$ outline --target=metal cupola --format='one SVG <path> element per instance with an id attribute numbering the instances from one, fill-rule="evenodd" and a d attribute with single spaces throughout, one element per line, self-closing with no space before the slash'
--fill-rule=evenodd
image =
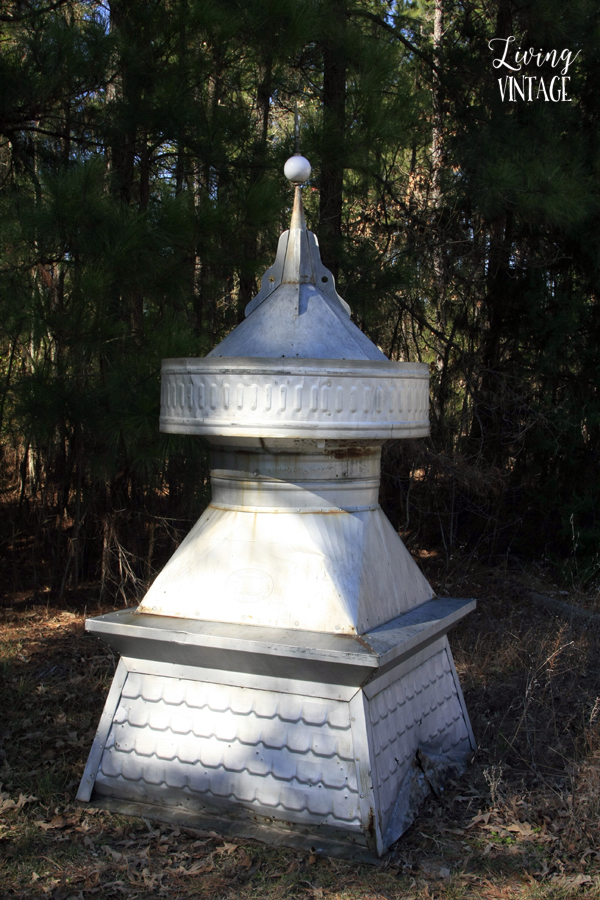
<path id="1" fill-rule="evenodd" d="M 303 218 L 301 183 L 311 175 L 309 162 L 297 154 L 286 163 L 286 176 L 296 185 L 290 229 L 280 236 L 276 259 L 246 311 L 246 319 L 204 358 L 163 361 L 160 428 L 165 432 L 203 435 L 211 445 L 211 503 L 149 589 L 139 606 L 86 621 L 86 627 L 122 654 L 80 788 L 78 799 L 138 814 L 365 859 L 380 857 L 411 823 L 424 796 L 442 789 L 445 778 L 460 772 L 475 745 L 447 637 L 448 630 L 475 606 L 472 600 L 437 597 L 379 506 L 381 446 L 386 439 L 428 435 L 428 368 L 425 364 L 390 361 L 354 324 Z"/>

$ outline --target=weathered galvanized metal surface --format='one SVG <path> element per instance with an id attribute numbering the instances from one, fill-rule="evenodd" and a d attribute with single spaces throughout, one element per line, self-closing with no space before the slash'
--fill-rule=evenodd
<path id="1" fill-rule="evenodd" d="M 287 842 L 305 844 L 307 835 L 317 848 L 327 849 L 330 841 L 345 855 L 381 854 L 411 822 L 418 807 L 412 800 L 428 792 L 436 777 L 429 779 L 418 759 L 443 759 L 448 774 L 460 771 L 473 744 L 444 631 L 473 607 L 473 601 L 435 600 L 362 639 L 320 634 L 304 635 L 305 645 L 298 643 L 298 633 L 273 629 L 220 627 L 218 635 L 210 634 L 205 623 L 163 620 L 170 628 L 160 630 L 158 619 L 125 611 L 90 620 L 87 627 L 124 653 L 120 665 L 126 672 L 118 703 L 111 696 L 80 789 L 79 799 L 89 800 L 92 784 L 97 801 L 105 797 L 145 804 L 164 804 L 172 819 L 221 815 L 237 822 L 237 834 L 252 834 L 256 823 L 265 825 L 280 821 L 287 831 Z M 183 654 L 188 666 L 162 661 L 159 671 L 147 652 L 149 644 L 162 644 L 161 659 L 179 659 L 179 649 L 195 647 L 195 655 Z M 369 693 L 358 684 L 332 692 L 336 677 L 349 669 L 373 687 Z M 327 679 L 306 692 L 308 683 L 284 677 L 290 673 Z M 273 675 L 245 673 L 248 668 L 264 670 L 260 657 L 276 663 Z M 404 649 L 423 656 L 411 670 Z M 213 651 L 220 651 L 222 670 L 205 668 L 219 658 Z M 142 632 L 154 632 L 150 638 L 139 637 Z"/>
<path id="2" fill-rule="evenodd" d="M 164 360 L 162 368 L 161 430 L 176 433 L 212 435 L 243 435 L 269 437 L 356 440 L 427 436 L 429 430 L 428 407 L 428 368 L 425 364 L 308 359 L 294 363 L 280 360 L 204 358 L 196 359 Z"/>
<path id="3" fill-rule="evenodd" d="M 359 635 L 432 598 L 431 588 L 378 505 L 380 448 L 357 445 L 305 454 L 214 451 L 212 476 L 213 501 L 157 578 L 140 605 L 139 612 L 188 618 Z"/>
<path id="4" fill-rule="evenodd" d="M 104 784 L 111 794 L 139 800 L 168 801 L 168 789 L 184 791 L 189 801 L 219 806 L 239 803 L 263 815 L 294 821 L 360 830 L 357 781 L 348 704 L 344 702 L 154 676 L 129 675 L 125 683 L 95 783 L 100 794 Z"/>
<path id="5" fill-rule="evenodd" d="M 144 817 L 149 820 L 198 829 L 219 834 L 224 838 L 248 838 L 266 843 L 273 847 L 294 847 L 329 857 L 351 858 L 356 861 L 377 865 L 381 863 L 379 856 L 361 843 L 356 843 L 342 837 L 338 839 L 319 831 L 318 841 L 308 828 L 297 825 L 292 832 L 284 821 L 245 817 L 223 816 L 221 812 L 194 811 L 157 804 L 149 804 L 104 796 L 95 798 L 88 805 L 126 816 Z"/>
<path id="6" fill-rule="evenodd" d="M 350 307 L 336 292 L 334 276 L 321 262 L 317 237 L 306 228 L 302 203 L 301 188 L 296 186 L 290 230 L 281 234 L 275 263 L 263 276 L 260 293 L 245 307 L 247 317 L 266 301 L 276 298 L 250 320 L 243 323 L 211 352 L 212 356 L 244 357 L 249 356 L 272 357 L 286 356 L 307 358 L 344 359 L 373 359 L 386 360 L 384 354 L 349 321 Z M 329 334 L 318 334 L 319 323 L 329 325 Z M 260 333 L 265 324 L 267 334 Z M 279 340 L 279 345 L 275 347 L 274 340 Z"/>
<path id="7" fill-rule="evenodd" d="M 445 641 L 444 646 L 433 656 L 410 671 L 376 695 L 369 701 L 369 719 L 374 749 L 373 759 L 375 789 L 377 793 L 377 806 L 383 846 L 387 848 L 405 831 L 415 817 L 415 792 L 427 796 L 432 786 L 423 769 L 422 757 L 430 752 L 432 757 L 438 757 L 447 769 L 446 776 L 460 774 L 471 751 L 475 747 L 454 678 L 449 649 Z"/>
<path id="8" fill-rule="evenodd" d="M 299 679 L 360 686 L 392 664 L 396 665 L 436 641 L 474 608 L 476 601 L 451 598 L 436 598 L 359 637 L 336 634 L 249 625 L 152 616 L 132 610 L 122 610 L 87 620 L 85 629 L 99 636 L 124 656 L 162 661 L 184 665 Z"/>
<path id="9" fill-rule="evenodd" d="M 203 359 L 163 360 L 160 428 L 166 432 L 213 435 L 251 435 L 261 437 L 340 439 L 378 439 L 425 436 L 428 432 L 428 368 L 425 364 L 391 362 L 349 318 L 349 308 L 336 292 L 333 276 L 322 264 L 315 236 L 306 230 L 299 187 L 297 188 L 290 230 L 281 236 L 276 263 L 265 274 L 260 294 L 247 306 L 247 318 Z"/>
<path id="10" fill-rule="evenodd" d="M 349 308 L 336 291 L 333 276 L 321 263 L 316 237 L 306 229 L 298 185 L 290 230 L 281 236 L 275 264 L 265 273 L 259 294 L 246 308 L 247 318 L 205 359 L 164 360 L 160 425 L 165 432 L 205 435 L 211 444 L 212 502 L 148 591 L 137 611 L 126 610 L 89 620 L 85 626 L 123 654 L 80 786 L 79 799 L 174 821 L 210 823 L 209 827 L 364 859 L 379 857 L 412 821 L 423 797 L 463 767 L 474 742 L 446 635 L 450 628 L 473 608 L 474 601 L 437 598 L 378 505 L 381 444 L 386 438 L 425 436 L 428 432 L 428 366 L 390 362 L 349 319 Z M 287 167 L 293 181 L 311 170 L 307 162 L 296 158 Z"/>

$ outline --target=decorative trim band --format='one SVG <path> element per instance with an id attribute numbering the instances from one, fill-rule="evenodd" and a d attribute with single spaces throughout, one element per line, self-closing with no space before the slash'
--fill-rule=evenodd
<path id="1" fill-rule="evenodd" d="M 280 361 L 260 366 L 247 364 L 256 361 L 238 360 L 236 365 L 220 359 L 166 361 L 163 365 L 161 392 L 161 431 L 206 434 L 272 434 L 274 427 L 283 437 L 297 432 L 308 438 L 310 430 L 323 437 L 325 432 L 339 433 L 345 437 L 357 437 L 361 434 L 386 437 L 393 436 L 390 432 L 428 434 L 428 367 L 423 364 L 368 363 L 362 366 L 353 361 L 310 361 L 311 365 L 281 365 Z"/>
<path id="2" fill-rule="evenodd" d="M 378 508 L 379 478 L 354 478 L 339 480 L 326 480 L 289 483 L 281 480 L 255 479 L 223 476 L 211 472 L 212 498 L 211 505 L 219 508 L 254 511 L 303 511 L 316 512 L 363 511 Z"/>

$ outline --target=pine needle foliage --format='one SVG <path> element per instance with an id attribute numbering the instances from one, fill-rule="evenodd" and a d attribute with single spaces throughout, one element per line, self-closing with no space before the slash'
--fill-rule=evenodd
<path id="1" fill-rule="evenodd" d="M 167 0 L 70 0 L 0 4 L 0 436 L 6 516 L 5 546 L 15 548 L 14 534 L 27 535 L 33 578 L 61 592 L 85 579 L 113 585 L 128 571 L 127 590 L 139 590 L 201 509 L 208 497 L 208 464 L 202 442 L 158 434 L 160 359 L 205 354 L 240 321 L 290 215 L 290 193 L 280 170 L 293 149 L 293 108 L 300 109 L 302 149 L 314 165 L 305 194 L 307 217 L 358 323 L 393 359 L 418 359 L 431 365 L 431 441 L 389 447 L 384 488 L 386 509 L 409 540 L 432 543 L 449 556 L 463 548 L 492 557 L 510 550 L 556 557 L 572 575 L 597 578 L 600 401 L 599 224 L 598 158 L 600 13 L 592 0 L 569 3 L 462 0 Z M 521 48 L 569 49 L 573 57 L 565 102 L 502 100 L 491 42 L 513 36 Z M 526 76 L 557 74 L 531 64 Z"/>

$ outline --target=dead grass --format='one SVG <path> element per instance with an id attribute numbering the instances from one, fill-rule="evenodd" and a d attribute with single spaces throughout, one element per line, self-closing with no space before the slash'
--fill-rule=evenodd
<path id="1" fill-rule="evenodd" d="M 330 900 L 513 900 L 600 900 L 600 659 L 598 634 L 582 625 L 566 623 L 530 606 L 519 593 L 511 572 L 474 566 L 437 569 L 434 557 L 428 559 L 426 575 L 447 594 L 479 597 L 478 609 L 452 636 L 453 649 L 479 747 L 468 773 L 449 787 L 442 799 L 426 803 L 419 817 L 379 869 L 246 841 L 230 841 L 210 833 L 149 823 L 75 805 L 74 797 L 116 663 L 109 649 L 83 632 L 84 608 L 94 590 L 66 593 L 61 609 L 48 594 L 23 592 L 5 598 L 0 613 L 0 898 L 79 900 L 95 897 L 162 898 L 326 898 Z M 94 606 L 87 615 L 106 611 Z"/>

